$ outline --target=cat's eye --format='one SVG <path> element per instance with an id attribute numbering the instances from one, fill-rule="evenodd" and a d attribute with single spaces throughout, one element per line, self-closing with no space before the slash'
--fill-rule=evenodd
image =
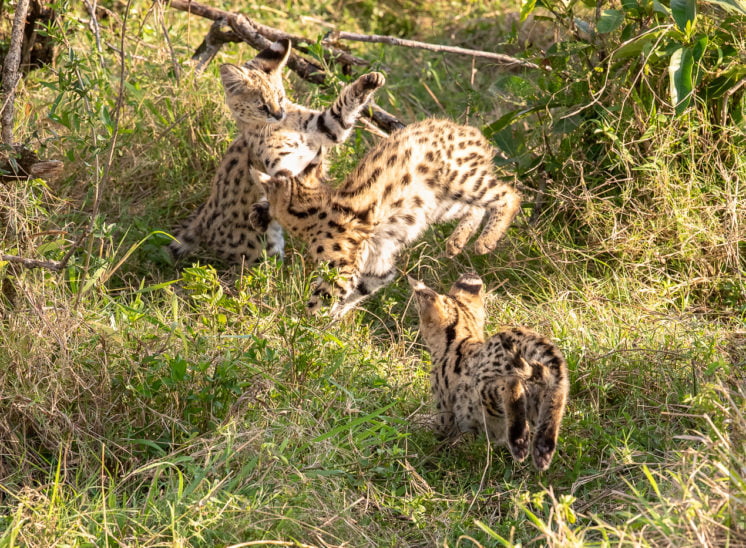
<path id="1" fill-rule="evenodd" d="M 265 113 L 263 114 L 269 115 L 270 113 L 269 107 L 267 105 L 263 105 L 259 107 L 260 112 Z"/>

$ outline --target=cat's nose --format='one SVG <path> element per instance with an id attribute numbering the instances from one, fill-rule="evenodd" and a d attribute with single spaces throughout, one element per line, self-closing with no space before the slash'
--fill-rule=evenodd
<path id="1" fill-rule="evenodd" d="M 277 111 L 272 113 L 272 115 L 276 120 L 280 121 L 284 119 L 285 115 L 285 110 L 281 108 Z"/>

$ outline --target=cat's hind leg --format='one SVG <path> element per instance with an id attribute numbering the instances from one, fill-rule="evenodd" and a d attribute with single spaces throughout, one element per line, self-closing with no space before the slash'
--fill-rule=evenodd
<path id="1" fill-rule="evenodd" d="M 548 387 L 543 397 L 533 441 L 532 458 L 536 468 L 543 471 L 548 468 L 552 460 L 557 444 L 558 435 L 567 399 L 567 383 L 561 381 Z"/>
<path id="2" fill-rule="evenodd" d="M 474 245 L 475 253 L 484 254 L 494 250 L 498 242 L 504 235 L 520 209 L 521 201 L 520 195 L 509 185 L 500 183 L 495 179 L 489 182 L 491 191 L 486 194 L 480 202 L 487 208 L 487 220 L 481 233 Z"/>
<path id="3" fill-rule="evenodd" d="M 453 257 L 457 255 L 462 251 L 470 237 L 476 232 L 485 214 L 485 210 L 477 207 L 470 207 L 460 221 L 446 242 L 446 252 L 449 257 Z"/>

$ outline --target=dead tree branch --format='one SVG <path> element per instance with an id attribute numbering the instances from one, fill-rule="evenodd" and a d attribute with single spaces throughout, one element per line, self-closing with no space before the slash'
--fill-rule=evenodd
<path id="1" fill-rule="evenodd" d="M 29 4 L 29 0 L 19 0 L 16 5 L 9 47 L 3 64 L 2 83 L 2 91 L 0 107 L 0 118 L 2 142 L 8 146 L 13 146 L 13 131 L 14 109 L 15 89 L 19 79 L 18 71 L 21 58 L 21 51 L 24 35 L 25 22 Z"/>
<path id="2" fill-rule="evenodd" d="M 170 7 L 215 21 L 228 21 L 234 13 L 198 3 L 190 0 L 171 0 Z M 272 42 L 282 39 L 290 39 L 295 47 L 302 52 L 304 46 L 316 43 L 302 36 L 286 33 L 272 27 L 266 26 L 246 17 L 255 32 Z M 328 54 L 324 57 L 328 61 L 335 60 L 340 63 L 347 65 L 369 66 L 366 60 L 352 55 L 345 51 L 328 45 Z M 223 43 L 238 41 L 232 39 L 235 35 L 225 34 L 222 38 L 227 38 Z"/>
<path id="3" fill-rule="evenodd" d="M 478 50 L 475 50 L 452 46 L 433 44 L 389 36 L 379 35 L 367 35 L 342 31 L 331 31 L 323 41 L 324 44 L 332 44 L 339 40 L 347 40 L 374 43 L 379 43 L 402 47 L 415 48 L 438 52 L 451 53 L 489 59 L 499 62 L 506 65 L 516 65 L 534 69 L 541 69 L 542 67 L 531 62 L 503 54 Z"/>

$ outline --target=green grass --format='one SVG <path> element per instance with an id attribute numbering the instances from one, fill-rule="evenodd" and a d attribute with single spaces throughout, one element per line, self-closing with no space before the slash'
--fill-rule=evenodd
<path id="1" fill-rule="evenodd" d="M 296 241 L 289 243 L 287 260 L 226 273 L 204 262 L 174 266 L 161 251 L 169 230 L 203 200 L 220 155 L 235 134 L 217 77 L 218 62 L 245 60 L 253 54 L 244 45 L 227 46 L 203 75 L 195 76 L 186 63 L 208 24 L 179 12 L 162 13 L 181 72 L 176 78 L 156 7 L 134 1 L 128 19 L 127 82 L 112 163 L 105 175 L 118 91 L 118 55 L 107 48 L 101 67 L 87 25 L 68 17 L 56 68 L 33 72 L 21 88 L 15 134 L 46 157 L 66 160 L 64 180 L 0 183 L 3 251 L 58 260 L 87 221 L 97 187 L 104 195 L 91 238 L 61 274 L 0 264 L 0 546 L 225 546 L 264 540 L 320 546 L 745 546 L 746 542 L 746 358 L 743 183 L 746 173 L 738 129 L 719 126 L 699 109 L 678 120 L 665 119 L 642 137 L 635 120 L 614 120 L 616 141 L 609 132 L 596 134 L 610 161 L 594 167 L 580 149 L 564 157 L 562 176 L 546 187 L 547 206 L 536 224 L 529 224 L 535 183 L 530 174 L 520 179 L 527 207 L 494 255 L 445 258 L 443 242 L 451 227 L 436 227 L 401 257 L 400 267 L 443 289 L 463 271 L 477 269 L 489 289 L 489 332 L 520 323 L 547 334 L 559 343 L 571 369 L 571 395 L 557 454 L 549 470 L 541 474 L 476 436 L 441 444 L 429 429 L 429 357 L 419 339 L 407 284 L 400 279 L 337 325 L 303 314 L 310 270 Z M 326 31 L 302 15 L 329 20 L 344 29 L 395 34 L 486 49 L 516 46 L 505 4 L 302 3 L 241 7 L 265 23 L 313 36 Z M 385 68 L 389 80 L 379 102 L 408 121 L 436 114 L 479 125 L 493 122 L 508 106 L 491 85 L 506 72 L 481 62 L 472 86 L 470 59 L 357 43 L 353 50 Z M 333 174 L 345 174 L 375 138 L 360 130 L 334 157 Z M 325 105 L 332 96 L 289 77 L 288 86 L 297 101 Z M 122 9 L 100 22 L 105 43 L 118 44 Z"/>

